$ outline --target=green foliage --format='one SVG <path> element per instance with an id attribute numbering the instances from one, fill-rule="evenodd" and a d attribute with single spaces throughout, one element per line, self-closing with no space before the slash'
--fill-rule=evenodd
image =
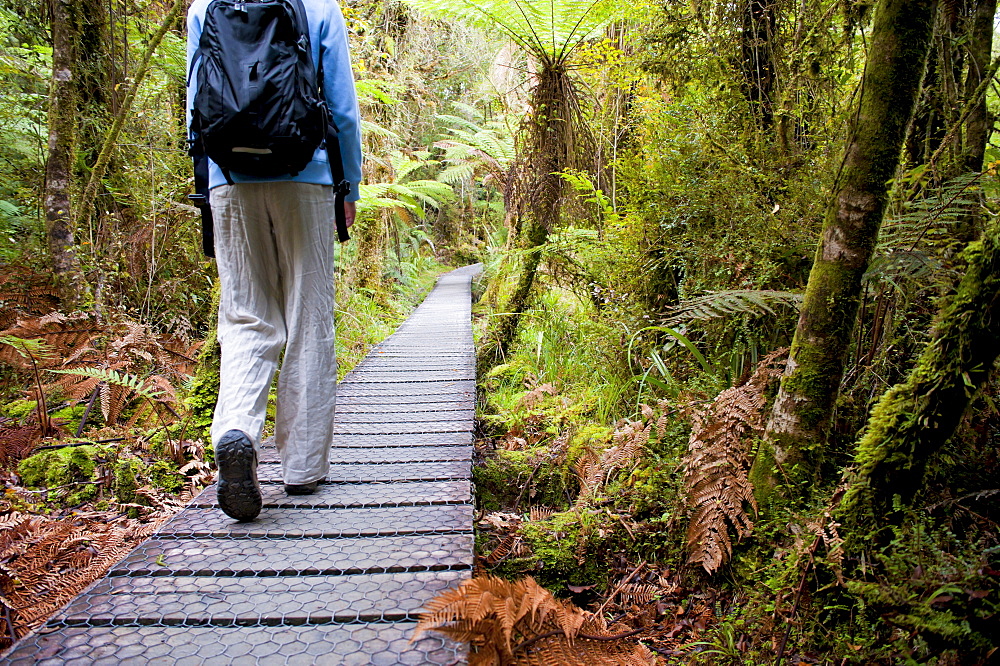
<path id="1" fill-rule="evenodd" d="M 407 0 L 410 5 L 437 18 L 463 21 L 487 31 L 499 30 L 526 51 L 544 59 L 563 62 L 585 41 L 599 35 L 620 11 L 620 5 L 604 0 L 492 0 L 483 2 L 468 0 Z"/>
<path id="2" fill-rule="evenodd" d="M 92 499 L 97 496 L 97 488 L 92 480 L 96 471 L 97 459 L 107 453 L 102 448 L 95 446 L 84 445 L 44 451 L 25 459 L 19 463 L 18 470 L 24 484 L 32 488 L 60 489 L 66 491 L 62 502 L 67 506 L 75 506 Z"/>
<path id="3" fill-rule="evenodd" d="M 44 491 L 49 501 L 55 501 L 68 508 L 102 498 L 124 503 L 147 503 L 135 493 L 139 488 L 147 486 L 170 493 L 178 493 L 184 485 L 185 479 L 175 463 L 161 459 L 150 460 L 113 445 L 75 444 L 54 449 L 44 450 L 29 457 L 19 463 L 18 472 L 25 486 Z"/>
<path id="4" fill-rule="evenodd" d="M 566 585 L 605 585 L 608 575 L 608 569 L 601 561 L 605 517 L 601 513 L 585 510 L 571 509 L 553 515 L 544 521 L 529 521 L 521 526 L 520 533 L 530 547 L 532 555 L 525 558 L 510 558 L 498 571 L 509 576 L 532 575 L 543 585 L 563 594 Z"/>

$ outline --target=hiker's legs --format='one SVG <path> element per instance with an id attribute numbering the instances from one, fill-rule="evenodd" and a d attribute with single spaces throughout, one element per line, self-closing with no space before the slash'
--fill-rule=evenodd
<path id="1" fill-rule="evenodd" d="M 282 463 L 283 479 L 286 484 L 306 484 L 323 478 L 329 470 L 329 456 L 332 443 L 336 390 L 336 368 L 334 327 L 333 222 L 334 198 L 331 186 L 279 181 L 269 185 L 268 208 L 274 225 L 278 260 L 282 284 L 287 341 L 279 375 L 275 435 Z"/>
<path id="2" fill-rule="evenodd" d="M 268 394 L 285 336 L 277 251 L 266 207 L 267 184 L 247 183 L 213 188 L 211 192 L 211 203 L 215 224 L 216 256 L 221 288 L 218 330 L 218 339 L 221 349 L 220 390 L 211 430 L 214 445 L 230 429 L 242 430 L 258 447 L 264 424 Z"/>

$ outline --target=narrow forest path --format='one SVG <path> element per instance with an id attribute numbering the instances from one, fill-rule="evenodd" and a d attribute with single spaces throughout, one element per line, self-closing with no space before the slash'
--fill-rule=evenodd
<path id="1" fill-rule="evenodd" d="M 464 647 L 431 634 L 410 645 L 417 612 L 431 597 L 471 575 L 473 543 L 471 464 L 475 390 L 475 361 L 470 319 L 470 283 L 479 266 L 471 266 L 442 275 L 433 291 L 396 333 L 375 348 L 339 385 L 332 471 L 315 496 L 287 497 L 282 488 L 276 450 L 266 447 L 259 471 L 264 491 L 264 511 L 254 523 L 235 523 L 218 509 L 213 485 L 38 631 L 14 647 L 5 660 L 11 664 L 448 664 L 465 662 Z"/>

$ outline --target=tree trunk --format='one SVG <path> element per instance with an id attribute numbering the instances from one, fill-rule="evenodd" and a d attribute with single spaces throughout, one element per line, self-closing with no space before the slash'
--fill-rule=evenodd
<path id="1" fill-rule="evenodd" d="M 354 264 L 355 278 L 355 288 L 369 290 L 373 299 L 385 302 L 386 297 L 384 293 L 383 284 L 384 261 L 387 253 L 388 239 L 387 228 L 393 223 L 391 210 L 380 210 L 351 228 L 356 237 L 357 251 Z"/>
<path id="2" fill-rule="evenodd" d="M 74 72 L 76 57 L 77 30 L 72 0 L 53 0 L 50 4 L 51 28 L 53 54 L 48 119 L 48 154 L 45 173 L 44 200 L 47 240 L 52 269 L 64 303 L 71 307 L 85 294 L 85 287 L 76 252 L 71 202 L 75 148 L 75 132 L 77 121 L 77 99 Z"/>
<path id="3" fill-rule="evenodd" d="M 806 291 L 785 374 L 753 470 L 754 481 L 763 499 L 777 486 L 779 471 L 784 482 L 804 490 L 815 480 L 837 397 L 861 295 L 861 283 L 876 241 L 888 195 L 888 184 L 898 165 L 905 132 L 918 91 L 931 34 L 935 0 L 885 0 L 878 6 L 871 38 L 858 113 L 853 120 L 841 170 L 836 181 Z"/>
<path id="4" fill-rule="evenodd" d="M 87 164 L 95 164 L 108 126 L 111 91 L 114 87 L 111 78 L 113 70 L 109 53 L 111 33 L 105 0 L 77 0 L 80 30 L 78 56 L 75 76 L 80 114 L 87 121 L 81 124 L 78 134 L 79 149 Z"/>
<path id="5" fill-rule="evenodd" d="M 761 127 L 767 129 L 773 125 L 773 111 L 772 104 L 776 75 L 773 54 L 773 42 L 776 26 L 775 5 L 769 0 L 745 0 L 741 40 L 741 63 L 745 94 Z"/>
<path id="6" fill-rule="evenodd" d="M 953 435 L 973 397 L 989 378 L 1000 350 L 1000 226 L 993 223 L 980 241 L 973 242 L 963 253 L 969 267 L 955 294 L 946 297 L 936 319 L 931 338 L 906 382 L 895 386 L 885 393 L 873 412 L 856 454 L 856 475 L 841 504 L 840 514 L 847 529 L 843 532 L 856 547 L 862 546 L 873 536 L 862 531 L 880 530 L 891 524 L 895 496 L 906 507 L 922 488 L 928 463 Z"/>
<path id="7" fill-rule="evenodd" d="M 972 19 L 968 43 L 969 62 L 965 84 L 965 94 L 968 102 L 974 105 L 968 114 L 965 123 L 965 144 L 963 148 L 964 171 L 978 171 L 982 169 L 985 150 L 991 128 L 985 93 L 980 100 L 970 98 L 977 93 L 984 78 L 989 74 L 994 28 L 993 22 L 998 0 L 978 0 Z"/>

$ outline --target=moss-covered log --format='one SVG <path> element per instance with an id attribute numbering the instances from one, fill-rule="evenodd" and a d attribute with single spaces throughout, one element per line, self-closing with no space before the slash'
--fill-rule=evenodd
<path id="1" fill-rule="evenodd" d="M 969 266 L 955 293 L 946 297 L 936 319 L 931 339 L 906 382 L 896 385 L 884 394 L 873 412 L 856 454 L 857 473 L 841 504 L 840 512 L 849 538 L 861 543 L 871 535 L 860 533 L 885 527 L 897 501 L 903 506 L 909 505 L 923 487 L 928 463 L 954 433 L 972 399 L 988 378 L 1000 353 L 1000 225 L 993 224 L 981 240 L 971 244 L 963 254 Z"/>
<path id="2" fill-rule="evenodd" d="M 758 457 L 753 475 L 762 495 L 769 495 L 777 483 L 779 468 L 783 479 L 795 486 L 809 487 L 817 471 L 838 392 L 861 297 L 861 283 L 875 245 L 888 196 L 888 183 L 895 174 L 907 125 L 918 93 L 931 34 L 935 0 L 882 0 L 876 11 L 858 110 L 852 122 L 841 170 L 836 180 L 808 284 L 785 375 L 768 426 L 763 454 Z"/>

